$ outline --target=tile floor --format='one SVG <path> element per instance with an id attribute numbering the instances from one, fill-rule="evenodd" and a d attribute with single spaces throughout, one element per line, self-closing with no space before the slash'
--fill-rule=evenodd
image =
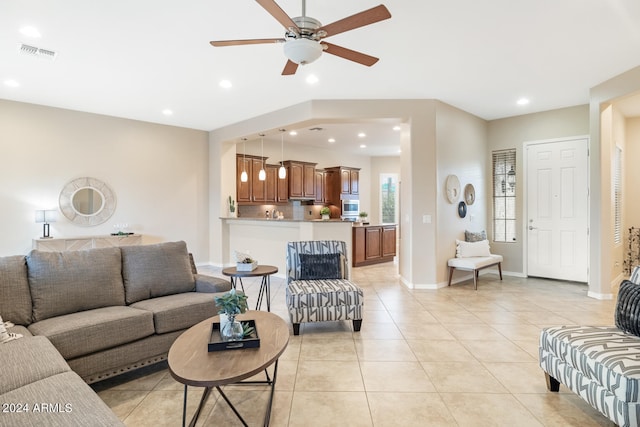
<path id="1" fill-rule="evenodd" d="M 611 422 L 563 386 L 560 393 L 547 393 L 543 374 L 537 363 L 538 334 L 541 327 L 562 324 L 613 325 L 614 301 L 600 301 L 586 297 L 587 285 L 547 280 L 504 277 L 503 281 L 491 273 L 481 275 L 478 290 L 474 291 L 471 280 L 436 291 L 409 290 L 400 283 L 393 263 L 353 269 L 351 278 L 365 290 L 365 311 L 361 333 L 352 332 L 350 322 L 330 322 L 302 325 L 300 336 L 291 336 L 288 348 L 280 359 L 271 426 L 404 426 L 613 426 Z M 164 363 L 154 367 L 108 380 L 92 386 L 127 426 L 177 426 L 181 424 L 183 386 L 172 379 Z M 226 386 L 225 391 L 250 425 L 261 425 L 268 394 L 262 387 L 246 386 Z M 241 425 L 222 398 L 214 391 L 201 415 L 198 426 L 234 426 Z M 289 321 L 285 306 L 284 280 L 274 277 L 272 281 L 272 311 Z M 258 279 L 244 282 L 249 301 L 255 303 L 259 284 Z M 188 405 L 192 414 L 200 397 L 200 389 L 190 387 Z M 202 273 L 219 276 L 219 270 L 200 268 Z"/>

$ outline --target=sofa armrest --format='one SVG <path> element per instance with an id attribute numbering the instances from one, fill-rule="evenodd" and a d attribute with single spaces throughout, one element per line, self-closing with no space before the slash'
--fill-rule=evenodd
<path id="1" fill-rule="evenodd" d="M 208 293 L 212 293 L 229 291 L 231 288 L 231 283 L 227 280 L 220 278 L 212 276 L 201 274 L 195 274 L 194 276 L 196 284 L 196 292 Z"/>

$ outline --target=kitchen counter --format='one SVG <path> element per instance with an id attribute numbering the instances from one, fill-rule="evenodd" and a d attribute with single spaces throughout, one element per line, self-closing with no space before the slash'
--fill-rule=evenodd
<path id="1" fill-rule="evenodd" d="M 383 224 L 379 225 L 361 225 L 352 227 L 352 242 L 353 246 L 352 259 L 353 266 L 355 267 L 392 261 L 396 255 L 397 227 L 396 224 Z"/>
<path id="2" fill-rule="evenodd" d="M 349 255 L 352 247 L 351 236 L 352 222 L 339 220 L 305 220 L 254 218 L 222 218 L 223 228 L 228 236 L 228 244 L 225 249 L 228 255 L 225 264 L 230 266 L 235 264 L 234 251 L 249 253 L 258 263 L 277 266 L 279 271 L 277 276 L 286 277 L 286 244 L 290 241 L 315 240 L 338 240 L 345 241 Z"/>

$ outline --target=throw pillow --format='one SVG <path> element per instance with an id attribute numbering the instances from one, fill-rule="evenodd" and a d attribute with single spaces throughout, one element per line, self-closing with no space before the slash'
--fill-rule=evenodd
<path id="1" fill-rule="evenodd" d="M 487 240 L 486 231 L 484 230 L 478 232 L 474 232 L 466 230 L 465 231 L 465 241 L 468 242 L 475 242 L 485 240 Z"/>
<path id="2" fill-rule="evenodd" d="M 0 343 L 5 343 L 23 337 L 22 334 L 8 332 L 7 329 L 9 327 L 14 327 L 13 323 L 8 321 L 4 322 L 0 316 Z"/>
<path id="3" fill-rule="evenodd" d="M 620 286 L 615 311 L 615 323 L 617 327 L 625 332 L 640 336 L 640 286 L 628 280 L 624 280 Z"/>
<path id="4" fill-rule="evenodd" d="M 300 280 L 333 279 L 341 279 L 340 258 L 340 253 L 333 253 L 331 254 L 299 254 L 301 270 Z"/>
<path id="5" fill-rule="evenodd" d="M 490 256 L 491 254 L 488 240 L 484 240 L 476 242 L 468 242 L 456 240 L 456 257 L 460 258 Z"/>

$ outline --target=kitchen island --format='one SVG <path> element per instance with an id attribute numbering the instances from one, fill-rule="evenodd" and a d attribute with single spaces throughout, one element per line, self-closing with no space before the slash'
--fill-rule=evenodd
<path id="1" fill-rule="evenodd" d="M 397 235 L 396 228 L 396 224 L 382 224 L 380 225 L 354 225 L 352 229 L 352 240 L 353 250 L 351 260 L 354 267 L 393 261 L 396 254 L 396 239 Z"/>
<path id="2" fill-rule="evenodd" d="M 340 240 L 346 242 L 348 255 L 352 253 L 351 231 L 353 222 L 337 220 L 302 220 L 255 218 L 221 218 L 229 236 L 227 248 L 231 262 L 235 265 L 234 251 L 249 253 L 260 264 L 265 264 L 277 266 L 279 272 L 277 276 L 286 277 L 286 244 L 290 241 L 315 240 Z"/>

